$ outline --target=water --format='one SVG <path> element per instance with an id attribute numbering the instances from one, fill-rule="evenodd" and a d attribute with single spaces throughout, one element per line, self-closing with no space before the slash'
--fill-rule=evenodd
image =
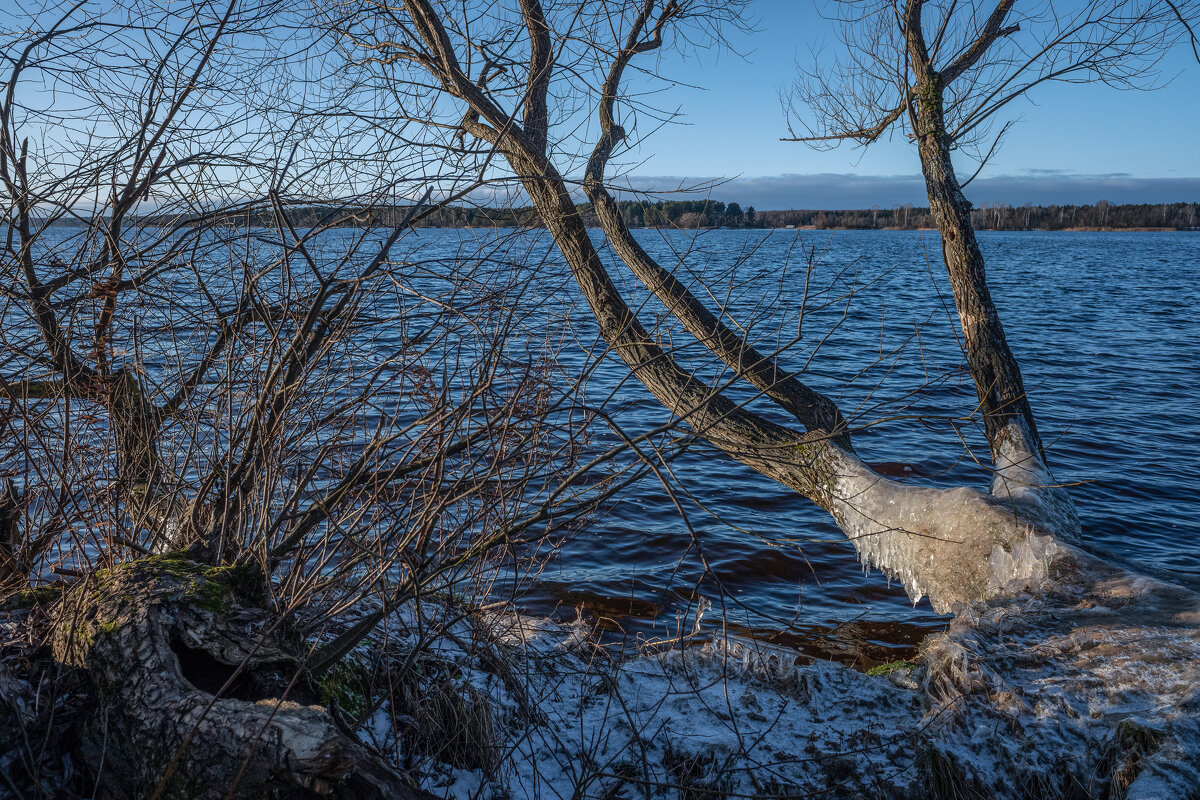
<path id="1" fill-rule="evenodd" d="M 1200 399 L 1200 328 L 1194 318 L 1200 283 L 1200 235 L 1188 233 L 984 232 L 980 235 L 995 301 L 1020 364 L 1054 471 L 1076 497 L 1087 545 L 1119 560 L 1191 585 L 1200 584 Z M 570 619 L 580 612 L 617 638 L 668 639 L 690 631 L 701 608 L 706 622 L 788 646 L 803 654 L 865 665 L 906 655 L 924 635 L 946 624 L 925 602 L 915 606 L 877 573 L 863 574 L 850 545 L 825 513 L 789 490 L 747 469 L 701 442 L 690 442 L 660 474 L 628 489 L 586 527 L 571 534 L 518 599 L 525 610 Z M 854 442 L 861 456 L 888 475 L 936 485 L 988 486 L 987 446 L 972 413 L 976 398 L 957 343 L 952 299 L 939 261 L 937 234 L 905 231 L 816 232 L 713 231 L 700 233 L 637 231 L 643 246 L 741 324 L 762 349 L 781 348 L 781 362 L 837 401 L 858 430 Z M 563 345 L 559 357 L 567 375 L 599 357 L 585 392 L 631 434 L 667 423 L 667 412 L 596 341 L 595 325 L 545 232 L 525 232 L 509 245 L 491 231 L 421 230 L 406 238 L 400 247 L 428 265 L 411 286 L 447 302 L 441 271 L 449 271 L 476 248 L 528 266 L 523 313 Z M 721 369 L 665 321 L 659 331 L 684 364 L 708 379 L 719 379 Z M 648 326 L 661 317 L 655 304 L 610 254 L 614 276 Z M 392 353 L 395 333 L 383 329 L 360 347 Z M 750 406 L 786 425 L 788 420 L 759 399 Z M 325 233 L 333 251 L 355 231 Z M 618 440 L 600 429 L 593 442 L 598 449 Z M 475 277 L 488 286 L 487 269 Z"/>
<path id="2" fill-rule="evenodd" d="M 1186 233 L 983 232 L 980 236 L 995 300 L 1025 379 L 1057 479 L 1068 484 L 1081 514 L 1086 545 L 1120 560 L 1193 585 L 1200 581 L 1200 399 L 1200 328 L 1194 319 L 1200 276 L 1200 236 Z M 689 531 L 662 485 L 648 479 L 626 494 L 587 530 L 571 539 L 523 602 L 570 617 L 577 608 L 609 629 L 648 638 L 674 636 L 692 625 L 684 618 L 704 597 L 733 629 L 794 647 L 799 651 L 867 665 L 906 652 L 926 633 L 945 624 L 924 602 L 914 607 L 877 573 L 864 575 L 851 549 L 824 511 L 701 443 L 673 462 L 671 484 L 688 517 Z M 744 320 L 758 316 L 757 340 L 780 327 L 793 336 L 806 277 L 811 298 L 838 273 L 842 281 L 817 299 L 838 301 L 805 315 L 803 339 L 784 354 L 789 368 L 809 364 L 808 381 L 836 398 L 858 424 L 875 423 L 854 438 L 861 455 L 890 474 L 941 485 L 987 485 L 987 448 L 975 422 L 968 419 L 975 402 L 948 311 L 954 307 L 939 261 L 936 233 L 888 231 L 775 233 L 718 230 L 699 235 L 638 231 L 642 244 L 663 261 L 708 277 L 716 295 Z M 636 430 L 666 421 L 660 405 L 616 368 L 598 371 L 589 390 L 594 397 L 615 390 L 624 423 Z M 820 261 L 809 274 L 799 253 L 814 247 Z M 630 297 L 640 298 L 632 281 L 625 284 Z M 844 295 L 859 287 L 847 309 Z"/>

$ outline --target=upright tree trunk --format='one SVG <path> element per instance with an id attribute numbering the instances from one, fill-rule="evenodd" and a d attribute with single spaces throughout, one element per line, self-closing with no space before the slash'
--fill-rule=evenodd
<path id="1" fill-rule="evenodd" d="M 157 444 L 158 424 L 154 417 L 154 410 L 147 401 L 135 376 L 122 368 L 106 379 L 104 403 L 109 412 L 112 428 L 117 441 L 118 469 L 119 478 L 125 490 L 147 494 L 152 492 L 161 475 L 161 464 Z"/>
<path id="2" fill-rule="evenodd" d="M 1029 452 L 1045 463 L 1042 445 L 1017 362 L 1008 345 L 1002 325 L 986 281 L 985 265 L 970 218 L 971 204 L 964 198 L 951 161 L 951 139 L 945 125 L 941 76 L 929 65 L 928 57 L 918 29 L 910 32 L 910 57 L 917 75 L 915 97 L 910 107 L 931 213 L 941 234 L 943 258 L 950 281 L 961 326 L 968 365 L 977 390 L 979 405 L 995 466 L 1000 469 L 1015 456 L 1019 459 Z"/>
<path id="3" fill-rule="evenodd" d="M 906 53 L 916 80 L 908 108 L 922 166 L 931 213 L 941 234 L 943 256 L 962 330 L 965 355 L 974 382 L 990 450 L 993 470 L 992 493 L 1011 502 L 1016 513 L 1047 524 L 1054 533 L 1073 539 L 1078 533 L 1078 520 L 1072 500 L 1051 476 L 1018 363 L 1010 350 L 998 312 L 987 285 L 984 260 L 971 221 L 971 205 L 963 195 L 951 159 L 952 138 L 945 125 L 943 77 L 933 67 L 921 27 L 922 0 L 909 0 L 905 14 Z M 1004 19 L 1002 14 L 994 19 L 997 25 Z"/>
<path id="4" fill-rule="evenodd" d="M 21 585 L 27 583 L 30 566 L 28 555 L 24 550 L 19 521 L 19 509 L 20 495 L 15 483 L 10 477 L 0 481 L 0 590 L 14 583 Z"/>

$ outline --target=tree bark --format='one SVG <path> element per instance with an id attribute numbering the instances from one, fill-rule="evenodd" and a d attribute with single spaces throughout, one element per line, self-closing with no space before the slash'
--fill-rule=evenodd
<path id="1" fill-rule="evenodd" d="M 248 582 L 240 568 L 210 569 L 175 555 L 142 559 L 79 581 L 57 603 L 51 640 L 54 659 L 66 666 L 84 671 L 91 695 L 78 727 L 80 757 L 101 798 L 333 797 L 354 798 L 424 798 L 356 741 L 342 733 L 306 683 L 296 647 L 280 630 L 278 618 L 248 602 Z"/>
<path id="2" fill-rule="evenodd" d="M 15 581 L 23 584 L 27 579 L 30 566 L 28 556 L 23 545 L 20 526 L 18 521 L 20 496 L 15 483 L 11 478 L 5 478 L 0 484 L 0 589 Z"/>
<path id="3" fill-rule="evenodd" d="M 1025 459 L 1016 462 L 1026 473 L 1020 491 L 995 497 L 971 488 L 937 489 L 910 486 L 879 476 L 851 452 L 839 447 L 824 430 L 806 436 L 772 423 L 740 407 L 683 371 L 648 335 L 614 287 L 554 165 L 540 155 L 510 148 L 505 152 L 526 189 L 573 272 L 605 338 L 638 379 L 668 408 L 708 441 L 751 468 L 795 490 L 830 512 L 865 562 L 901 582 L 914 602 L 927 595 L 936 611 L 944 612 L 1002 593 L 1040 584 L 1048 575 L 1053 558 L 1060 552 L 1055 540 L 1075 533 L 1073 509 L 1064 524 L 1063 502 Z"/>
<path id="4" fill-rule="evenodd" d="M 646 287 L 688 331 L 739 375 L 793 416 L 813 435 L 831 437 L 842 449 L 853 452 L 849 431 L 837 405 L 829 398 L 815 391 L 781 368 L 773 357 L 760 352 L 722 322 L 669 271 L 650 258 L 630 234 L 618 206 L 599 182 L 588 180 L 585 184 L 585 191 L 609 240 L 622 260 Z"/>
<path id="5" fill-rule="evenodd" d="M 992 496 L 968 488 L 941 490 L 903 485 L 879 476 L 835 439 L 845 434 L 841 421 L 815 392 L 806 392 L 745 342 L 733 341 L 717 318 L 625 236 L 616 237 L 620 256 L 698 340 L 781 407 L 801 419 L 808 433 L 787 428 L 751 411 L 693 376 L 652 338 L 617 290 L 590 238 L 564 180 L 552 162 L 540 133 L 531 135 L 488 93 L 486 84 L 471 79 L 463 69 L 440 14 L 428 0 L 404 0 L 424 51 L 409 57 L 429 71 L 447 93 L 465 103 L 462 131 L 492 146 L 506 158 L 565 259 L 609 347 L 671 414 L 713 445 L 753 469 L 793 489 L 830 512 L 866 562 L 903 582 L 914 601 L 927 594 L 939 612 L 1042 580 L 1049 572 L 1059 538 L 1078 529 L 1070 499 L 1055 487 L 1042 461 L 1018 368 L 1007 347 L 985 283 L 977 246 L 968 225 L 965 241 L 953 227 L 948 257 L 969 333 L 967 356 L 977 374 L 998 470 Z M 599 191 L 608 151 L 623 134 L 612 119 L 611 106 L 623 65 L 632 54 L 659 46 L 658 27 L 644 42 L 632 34 L 610 71 L 600 111 L 603 138 L 590 160 L 586 185 L 603 213 L 612 216 Z M 544 81 L 531 81 L 527 92 L 547 91 Z M 542 75 L 548 66 L 530 63 L 531 74 Z M 539 108 L 543 98 L 529 97 L 526 108 Z M 541 25 L 532 25 L 530 35 L 545 36 Z M 941 177 L 953 181 L 952 169 Z"/>
<path id="6" fill-rule="evenodd" d="M 962 193 L 951 159 L 952 138 L 945 125 L 944 98 L 947 82 L 960 75 L 983 52 L 972 49 L 942 74 L 934 69 L 921 26 L 922 0 L 907 0 L 904 25 L 908 59 L 916 81 L 909 102 L 910 119 L 921 162 L 931 213 L 940 231 L 943 257 L 960 321 L 967 364 L 975 384 L 993 468 L 992 495 L 1011 501 L 1014 511 L 1044 522 L 1054 522 L 1055 533 L 1070 539 L 1078 538 L 1079 522 L 1072 500 L 1051 475 L 1017 360 L 1008 345 L 1005 333 L 986 281 L 985 264 L 971 220 L 971 206 Z M 993 39 L 1005 32 L 1000 27 L 1012 3 L 1001 2 L 983 34 Z"/>
<path id="7" fill-rule="evenodd" d="M 943 101 L 944 89 L 943 76 L 933 69 L 921 28 L 922 0 L 908 0 L 905 31 L 910 63 L 916 77 L 910 110 L 931 213 L 941 234 L 943 256 L 961 325 L 968 366 L 976 387 L 982 416 L 996 466 L 1009 459 L 1005 452 L 1010 445 L 1034 454 L 1044 463 L 1044 452 L 1018 364 L 1009 347 L 986 281 L 985 265 L 970 218 L 971 204 L 964 198 L 951 159 L 952 140 L 946 129 Z"/>

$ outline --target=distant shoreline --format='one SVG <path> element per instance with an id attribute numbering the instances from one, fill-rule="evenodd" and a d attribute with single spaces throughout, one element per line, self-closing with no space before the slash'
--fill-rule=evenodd
<path id="1" fill-rule="evenodd" d="M 1200 228 L 1156 227 L 1133 226 L 1129 227 L 1110 227 L 1077 226 L 1051 229 L 1043 228 L 1022 228 L 1018 229 L 982 227 L 974 228 L 978 232 L 1037 232 L 1042 233 L 1077 232 L 1200 232 Z M 894 226 L 874 228 L 868 228 L 845 226 L 829 226 L 825 227 L 811 226 L 774 226 L 755 230 L 810 230 L 849 231 L 892 231 L 937 232 L 937 228 L 929 227 L 902 227 Z"/>
<path id="2" fill-rule="evenodd" d="M 729 229 L 770 230 L 887 230 L 936 231 L 936 223 L 928 208 L 909 205 L 884 208 L 828 210 L 800 209 L 757 211 L 752 207 L 742 208 L 739 204 L 705 200 L 643 202 L 619 200 L 616 207 L 627 228 L 698 230 Z M 976 231 L 1160 232 L 1200 230 L 1200 203 L 1130 204 L 1116 205 L 1099 201 L 1094 205 L 1011 206 L 986 204 L 969 209 L 970 221 Z M 293 204 L 284 210 L 288 224 L 298 228 L 335 227 L 392 228 L 411 218 L 414 228 L 478 228 L 543 228 L 539 214 L 531 207 L 435 206 L 416 208 L 406 205 L 310 202 Z M 215 225 L 275 226 L 278 221 L 274 210 L 252 205 L 239 211 L 215 212 L 209 216 L 176 215 L 164 212 L 148 214 L 130 222 L 167 228 Z M 586 227 L 600 228 L 595 209 L 586 202 L 575 206 Z M 83 227 L 104 224 L 102 219 L 73 218 L 54 221 L 55 226 Z"/>

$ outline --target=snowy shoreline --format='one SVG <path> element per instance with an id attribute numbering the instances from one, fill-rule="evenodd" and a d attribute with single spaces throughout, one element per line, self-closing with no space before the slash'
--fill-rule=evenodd
<path id="1" fill-rule="evenodd" d="M 914 665 L 898 665 L 888 675 L 868 675 L 828 661 L 796 666 L 794 653 L 709 629 L 707 643 L 614 661 L 592 643 L 587 628 L 505 614 L 454 621 L 430 648 L 458 693 L 487 721 L 474 734 L 446 729 L 445 751 L 429 748 L 403 757 L 422 789 L 444 798 L 595 797 L 599 798 L 804 797 L 1185 797 L 1200 781 L 1200 729 L 1195 700 L 1200 682 L 1200 640 L 1194 628 L 1136 622 L 1122 614 L 1121 605 L 1190 603 L 1191 594 L 1125 573 L 1093 592 L 1066 587 L 1038 599 L 1010 599 L 960 611 L 946 634 L 927 638 Z M 385 752 L 400 752 L 400 731 L 423 724 L 418 713 L 397 726 L 393 710 L 384 704 L 363 727 L 363 740 Z M 451 741 L 465 736 L 488 753 L 472 765 Z"/>

